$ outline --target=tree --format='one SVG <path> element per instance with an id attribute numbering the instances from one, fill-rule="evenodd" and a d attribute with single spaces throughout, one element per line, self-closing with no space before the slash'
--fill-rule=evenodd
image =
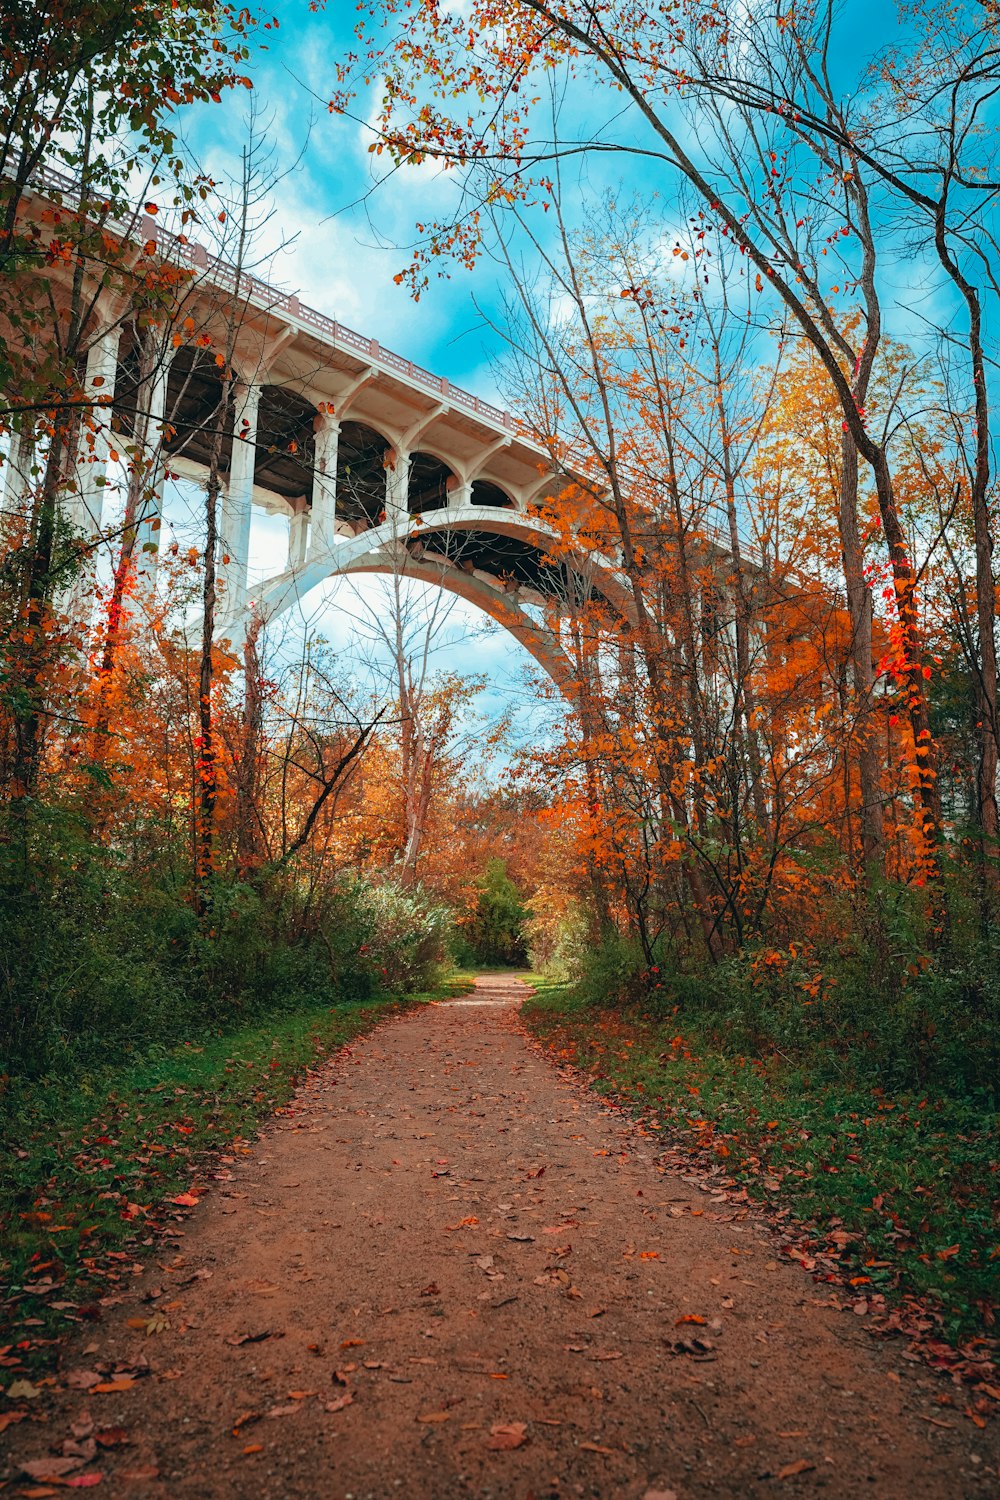
<path id="1" fill-rule="evenodd" d="M 548 0 L 523 0 L 505 7 L 499 26 L 493 0 L 480 0 L 462 21 L 434 4 L 391 5 L 391 42 L 381 44 L 382 30 L 364 31 L 357 60 L 385 76 L 372 149 L 399 166 L 433 157 L 464 174 L 458 213 L 427 227 L 407 274 L 417 294 L 448 253 L 473 259 L 480 245 L 488 208 L 551 198 L 555 163 L 574 156 L 613 152 L 637 157 L 691 186 L 712 229 L 726 237 L 762 296 L 767 287 L 791 327 L 812 346 L 840 411 L 844 431 L 840 515 L 858 694 L 872 696 L 866 646 L 869 607 L 859 566 L 855 460 L 865 463 L 874 481 L 895 599 L 893 671 L 906 692 L 926 878 L 939 875 L 940 804 L 926 693 L 927 662 L 917 589 L 889 454 L 865 419 L 865 402 L 884 322 L 877 278 L 878 257 L 895 244 L 872 199 L 873 188 L 915 191 L 890 165 L 888 139 L 880 157 L 864 139 L 871 91 L 849 109 L 838 99 L 825 69 L 833 8 L 749 18 L 743 10 L 695 3 L 676 15 L 627 4 L 553 6 Z M 951 56 L 965 48 L 961 82 L 968 91 L 961 111 L 951 111 L 945 133 L 930 131 L 953 168 L 956 155 L 946 142 L 965 142 L 992 88 L 992 21 L 973 8 L 941 15 L 931 6 L 926 14 L 935 37 L 949 20 Z M 580 88 L 607 88 L 614 102 L 614 123 L 592 138 L 563 133 L 557 117 L 543 136 L 532 134 L 541 78 L 562 73 Z M 993 654 L 986 514 L 979 508 L 977 596 L 986 656 Z M 856 297 L 865 319 L 863 337 L 852 342 L 847 318 L 834 309 L 843 282 Z M 870 786 L 865 795 L 866 843 L 878 855 L 878 805 Z M 695 128 L 683 138 L 675 122 L 677 101 L 696 111 Z M 352 88 L 346 83 L 332 99 L 334 109 L 353 109 Z M 982 426 L 974 447 L 977 484 L 985 473 Z M 903 62 L 895 58 L 889 82 L 902 91 Z M 969 240 L 968 220 L 952 219 L 950 233 Z M 937 107 L 936 84 L 924 93 L 925 112 Z M 980 327 L 970 306 L 970 341 L 975 345 Z M 708 273 L 708 248 L 697 250 L 699 270 Z M 980 412 L 986 383 L 974 376 Z M 985 784 L 993 755 L 984 741 Z M 935 236 L 950 242 L 939 213 Z M 947 255 L 940 264 L 954 282 Z"/>
<path id="2" fill-rule="evenodd" d="M 505 863 L 497 858 L 487 861 L 480 880 L 475 908 L 467 927 L 467 933 L 480 962 L 487 965 L 519 965 L 527 961 L 524 927 L 528 914 L 517 888 L 508 876 Z"/>

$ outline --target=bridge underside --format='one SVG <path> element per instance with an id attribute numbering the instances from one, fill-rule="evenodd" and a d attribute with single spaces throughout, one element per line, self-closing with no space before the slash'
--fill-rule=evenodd
<path id="1" fill-rule="evenodd" d="M 218 633 L 238 647 L 252 617 L 272 621 L 304 602 L 310 592 L 331 577 L 365 574 L 396 574 L 439 586 L 477 606 L 517 638 L 563 691 L 571 684 L 571 663 L 558 637 L 560 619 L 595 596 L 611 609 L 628 608 L 624 586 L 609 569 L 599 570 L 588 562 L 586 577 L 582 566 L 552 554 L 558 541 L 541 519 L 507 508 L 471 505 L 424 512 L 421 516 L 388 519 L 350 535 L 350 525 L 343 527 L 333 545 L 320 555 L 309 555 L 252 590 L 241 616 L 225 618 Z"/>

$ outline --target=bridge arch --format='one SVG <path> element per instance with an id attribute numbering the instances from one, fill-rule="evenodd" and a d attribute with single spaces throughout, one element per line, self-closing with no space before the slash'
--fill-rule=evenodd
<path id="1" fill-rule="evenodd" d="M 254 615 L 268 621 L 277 619 L 328 578 L 353 574 L 398 572 L 445 588 L 483 609 L 525 646 L 562 691 L 569 691 L 572 667 L 554 629 L 533 619 L 524 605 L 550 603 L 570 610 L 586 596 L 597 592 L 619 613 L 632 617 L 631 601 L 626 581 L 607 560 L 583 556 L 563 558 L 557 535 L 541 518 L 511 509 L 470 504 L 460 507 L 444 507 L 406 518 L 392 517 L 313 555 L 251 589 L 246 608 L 219 631 L 238 648 Z"/>

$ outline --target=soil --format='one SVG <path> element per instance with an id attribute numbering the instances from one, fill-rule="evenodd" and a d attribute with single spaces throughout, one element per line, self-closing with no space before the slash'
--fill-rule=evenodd
<path id="1" fill-rule="evenodd" d="M 939 1399 L 950 1387 L 873 1337 L 800 1268 L 780 1260 L 766 1219 L 691 1175 L 676 1176 L 657 1163 L 655 1143 L 544 1056 L 518 1027 L 519 980 L 487 975 L 472 994 L 391 1020 L 312 1075 L 246 1156 L 222 1160 L 207 1195 L 153 1262 L 67 1349 L 45 1420 L 8 1429 L 6 1473 L 61 1452 L 67 1438 L 92 1457 L 61 1483 L 94 1483 L 97 1495 L 348 1500 L 376 1497 L 666 1497 L 810 1496 L 920 1500 L 1000 1496 L 997 1438 Z M 59 1494 L 41 1466 L 32 1481 L 12 1478 L 7 1493 Z"/>

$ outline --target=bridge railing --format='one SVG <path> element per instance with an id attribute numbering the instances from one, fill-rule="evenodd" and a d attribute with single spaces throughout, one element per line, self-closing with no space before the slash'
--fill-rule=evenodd
<path id="1" fill-rule="evenodd" d="M 263 279 L 244 272 L 238 276 L 231 263 L 159 225 L 149 215 L 139 219 L 140 234 L 146 240 L 155 240 L 158 247 L 181 265 L 206 275 L 213 285 L 240 297 L 265 311 L 276 311 L 321 334 L 328 343 L 357 352 L 439 395 L 449 403 L 512 433 L 517 425 L 510 413 L 437 375 L 323 313 L 300 302 L 298 295 L 276 288 Z M 68 195 L 79 193 L 79 184 L 67 174 L 48 166 L 37 169 L 32 181 L 45 191 Z"/>

